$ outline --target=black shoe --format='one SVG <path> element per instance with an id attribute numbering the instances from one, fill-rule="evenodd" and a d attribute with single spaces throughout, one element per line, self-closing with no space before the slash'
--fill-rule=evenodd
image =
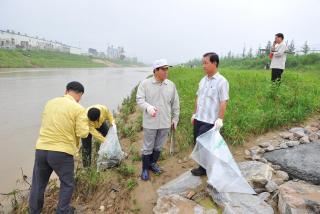
<path id="1" fill-rule="evenodd" d="M 201 176 L 206 175 L 206 170 L 201 166 L 197 167 L 199 168 L 195 168 L 191 170 L 192 175 L 197 176 Z"/>

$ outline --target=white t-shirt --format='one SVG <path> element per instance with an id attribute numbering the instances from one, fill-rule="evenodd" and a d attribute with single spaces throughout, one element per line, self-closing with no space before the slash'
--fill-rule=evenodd
<path id="1" fill-rule="evenodd" d="M 273 55 L 270 66 L 270 68 L 283 69 L 285 69 L 286 55 L 285 50 L 286 52 L 287 48 L 285 44 L 285 42 L 281 42 L 280 44 L 276 44 L 275 47 L 275 51 L 274 49 Z"/>

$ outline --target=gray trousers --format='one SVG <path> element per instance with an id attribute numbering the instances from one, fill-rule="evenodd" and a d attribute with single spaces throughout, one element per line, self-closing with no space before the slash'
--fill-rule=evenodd
<path id="1" fill-rule="evenodd" d="M 74 160 L 72 155 L 66 153 L 53 151 L 41 150 L 36 150 L 35 155 L 35 160 L 32 179 L 32 184 L 30 194 L 29 202 L 29 206 L 30 214 L 40 214 L 43 206 L 44 200 L 44 195 L 45 189 L 48 183 L 50 176 L 53 170 L 58 176 L 60 181 L 60 185 L 59 200 L 56 213 L 60 214 L 69 212 L 70 207 L 69 205 L 72 197 L 74 186 Z"/>
<path id="2" fill-rule="evenodd" d="M 142 154 L 145 155 L 149 155 L 153 153 L 153 151 L 161 151 L 165 142 L 166 142 L 168 136 L 170 131 L 170 128 L 160 129 L 150 129 L 144 128 L 144 141 L 142 149 Z"/>

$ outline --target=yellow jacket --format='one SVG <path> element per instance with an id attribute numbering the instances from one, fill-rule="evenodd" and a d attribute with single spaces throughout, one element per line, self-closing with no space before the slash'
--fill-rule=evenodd
<path id="1" fill-rule="evenodd" d="M 108 108 L 102 105 L 96 104 L 98 105 L 94 105 L 87 108 L 86 113 L 86 115 L 90 108 L 96 108 L 100 110 L 100 116 L 98 121 L 93 122 L 88 119 L 89 123 L 89 130 L 93 137 L 97 140 L 101 142 L 103 142 L 105 141 L 105 137 L 99 132 L 96 129 L 100 128 L 104 121 L 105 122 L 107 119 L 109 123 L 109 127 L 113 122 L 114 124 L 114 119 L 111 112 L 108 109 Z"/>
<path id="2" fill-rule="evenodd" d="M 36 145 L 36 149 L 64 152 L 74 156 L 77 155 L 79 148 L 79 138 L 83 138 L 87 137 L 89 133 L 89 129 L 88 122 L 85 112 L 85 110 L 80 104 L 76 102 L 72 96 L 68 95 L 64 95 L 63 97 L 58 97 L 48 101 L 44 109 L 42 116 L 42 122 L 39 137 Z"/>

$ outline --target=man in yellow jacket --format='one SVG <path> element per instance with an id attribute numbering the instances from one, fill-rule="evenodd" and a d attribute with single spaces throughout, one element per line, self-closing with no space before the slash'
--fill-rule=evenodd
<path id="1" fill-rule="evenodd" d="M 74 81 L 67 84 L 65 95 L 48 101 L 45 106 L 42 116 L 42 121 L 38 140 L 36 145 L 35 160 L 32 179 L 32 185 L 30 193 L 29 204 L 30 214 L 36 214 L 41 213 L 44 201 L 44 193 L 52 171 L 53 171 L 58 175 L 60 182 L 60 186 L 59 201 L 57 207 L 56 213 L 74 213 L 74 208 L 70 207 L 70 202 L 72 197 L 74 186 L 74 156 L 78 153 L 79 147 L 79 140 L 88 136 L 89 132 L 89 128 L 85 113 L 85 109 L 78 103 L 80 100 L 84 92 L 84 88 L 82 84 Z"/>
<path id="2" fill-rule="evenodd" d="M 106 140 L 105 136 L 107 135 L 108 131 L 108 129 L 110 125 L 114 126 L 115 125 L 115 121 L 111 113 L 106 106 L 97 104 L 89 107 L 86 112 L 89 122 L 89 130 L 90 132 L 87 138 L 83 138 L 82 141 L 82 150 L 83 166 L 88 168 L 91 164 L 92 142 L 92 136 L 98 141 L 101 143 L 105 141 Z M 108 121 L 109 126 L 107 125 L 106 121 Z"/>

